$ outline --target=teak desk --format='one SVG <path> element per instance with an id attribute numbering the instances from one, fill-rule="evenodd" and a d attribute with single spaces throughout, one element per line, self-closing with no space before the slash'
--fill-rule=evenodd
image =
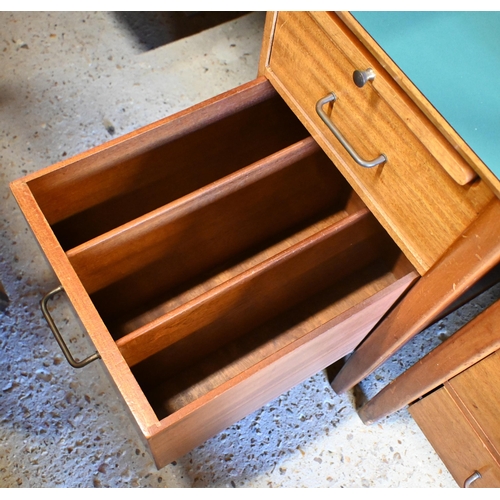
<path id="1" fill-rule="evenodd" d="M 55 335 L 59 335 L 48 308 L 50 296 L 65 291 L 96 348 L 96 353 L 82 362 L 67 357 L 76 367 L 100 358 L 160 468 L 301 381 L 356 350 L 332 385 L 338 392 L 352 387 L 465 293 L 500 261 L 499 182 L 349 13 L 278 12 L 268 14 L 258 78 L 252 82 L 92 150 L 14 182 L 11 189 L 62 286 L 46 296 L 42 306 Z"/>

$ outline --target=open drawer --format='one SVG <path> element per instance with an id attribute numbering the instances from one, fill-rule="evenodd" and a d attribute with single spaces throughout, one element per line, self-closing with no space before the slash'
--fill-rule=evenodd
<path id="1" fill-rule="evenodd" d="M 260 79 L 104 145 L 14 182 L 11 188 L 27 220 L 142 435 L 147 440 L 159 468 L 353 350 L 418 275 L 415 270 L 265 78 Z"/>

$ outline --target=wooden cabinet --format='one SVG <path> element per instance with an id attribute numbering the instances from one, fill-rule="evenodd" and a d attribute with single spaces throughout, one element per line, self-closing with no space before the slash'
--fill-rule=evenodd
<path id="1" fill-rule="evenodd" d="M 496 383 L 490 383 L 497 380 L 500 374 L 500 352 L 493 354 L 446 382 L 444 386 L 411 406 L 409 410 L 459 485 L 464 485 L 469 478 L 474 478 L 475 472 L 479 473 L 476 479 L 470 483 L 470 487 L 500 487 L 500 428 L 498 414 L 500 403 L 500 391 Z"/>
<path id="2" fill-rule="evenodd" d="M 354 350 L 414 281 L 429 270 L 495 196 L 480 178 L 465 187 L 455 182 L 441 166 L 450 148 L 442 147 L 443 139 L 413 107 L 405 94 L 339 16 L 322 13 L 281 13 L 268 15 L 259 77 L 253 82 L 87 152 L 14 182 L 11 188 L 27 220 L 139 430 L 148 442 L 158 467 L 162 467 L 293 386 Z M 333 90 L 339 99 L 327 113 L 363 158 L 386 154 L 387 162 L 371 170 L 358 166 L 316 112 L 317 101 Z M 352 81 L 352 71 L 360 65 L 376 68 L 378 84 L 359 89 Z M 422 127 L 436 135 L 434 141 L 419 136 Z"/>

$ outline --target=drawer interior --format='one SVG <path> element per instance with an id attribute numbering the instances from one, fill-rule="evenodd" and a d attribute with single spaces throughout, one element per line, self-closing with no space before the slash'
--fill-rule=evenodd
<path id="1" fill-rule="evenodd" d="M 339 316 L 348 318 L 351 310 L 362 316 L 363 303 L 375 304 L 374 322 L 391 306 L 378 306 L 375 298 L 394 285 L 408 287 L 415 270 L 321 149 L 267 82 L 251 87 L 251 99 L 245 93 L 216 111 L 220 116 L 215 121 L 204 107 L 177 117 L 164 131 L 156 129 L 138 135 L 139 143 L 119 145 L 75 161 L 26 181 L 35 199 L 116 346 L 162 425 L 169 417 L 211 398 L 217 389 L 269 359 L 306 341 L 307 335 L 336 331 L 333 325 Z M 352 339 L 337 352 L 302 366 L 295 377 L 323 367 L 351 351 L 374 324 L 361 318 Z M 204 430 L 204 439 L 223 425 L 224 418 Z M 263 404 L 266 394 L 256 396 L 251 404 Z M 276 389 L 287 386 L 284 373 Z M 352 334 L 346 326 L 345 338 Z"/>
<path id="2" fill-rule="evenodd" d="M 133 138 L 124 147 L 107 150 L 72 164 L 70 168 L 58 169 L 30 182 L 30 188 L 64 250 L 68 250 L 217 180 L 306 137 L 307 132 L 282 100 L 267 87 L 254 94 L 245 95 L 214 109 L 203 109 Z"/>
<path id="3" fill-rule="evenodd" d="M 181 306 L 200 295 L 259 265 L 273 265 L 270 259 L 355 210 L 360 201 L 342 187 L 345 183 L 326 157 L 309 138 L 218 181 L 102 236 L 69 250 L 67 255 L 115 339 L 120 338 Z"/>
<path id="4" fill-rule="evenodd" d="M 283 281 L 281 291 L 271 287 L 270 294 L 259 287 L 260 282 L 252 282 L 244 290 L 243 300 L 226 314 L 218 314 L 215 322 L 206 325 L 133 366 L 132 370 L 159 418 L 164 418 L 200 399 L 227 382 L 240 376 L 251 367 L 260 363 L 305 337 L 308 333 L 329 323 L 339 316 L 395 282 L 405 274 L 395 252 L 389 257 L 380 255 L 390 248 L 374 234 L 347 249 L 334 249 L 339 238 L 329 236 L 314 249 L 304 250 L 304 254 L 279 267 L 273 274 L 281 274 Z M 313 254 L 317 256 L 323 252 L 324 261 L 314 265 L 306 270 L 302 266 Z M 295 265 L 297 274 L 305 273 L 291 283 L 286 279 L 287 273 Z M 362 222 L 351 227 L 353 232 L 368 230 Z M 271 284 L 263 283 L 269 286 L 275 285 L 274 276 L 270 275 Z M 246 311 L 249 302 L 258 306 Z M 210 303 L 206 306 L 205 314 L 209 314 Z M 288 294 L 283 293 L 286 287 L 291 287 Z"/>

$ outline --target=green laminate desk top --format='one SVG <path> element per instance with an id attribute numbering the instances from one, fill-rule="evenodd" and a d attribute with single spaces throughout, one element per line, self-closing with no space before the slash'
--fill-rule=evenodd
<path id="1" fill-rule="evenodd" d="M 375 11 L 371 12 L 351 12 L 358 21 L 464 140 L 495 175 L 500 180 L 500 12 L 388 12 Z"/>

